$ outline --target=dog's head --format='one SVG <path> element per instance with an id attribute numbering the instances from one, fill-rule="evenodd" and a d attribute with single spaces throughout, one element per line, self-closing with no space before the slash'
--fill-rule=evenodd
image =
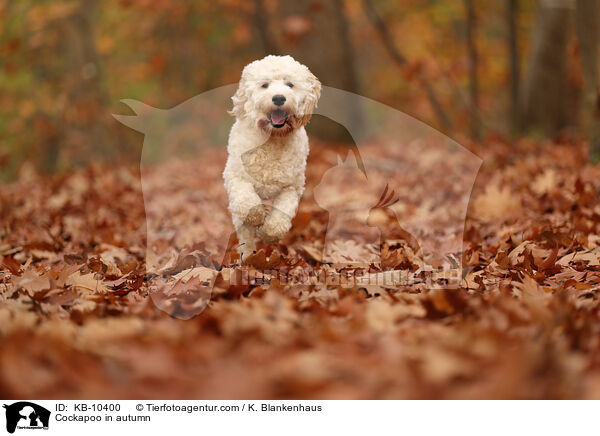
<path id="1" fill-rule="evenodd" d="M 308 122 L 320 96 L 321 84 L 308 68 L 295 60 L 290 56 L 276 56 L 270 55 L 262 59 L 252 62 L 244 68 L 238 89 L 232 98 L 233 108 L 229 113 L 241 119 L 249 119 L 259 128 L 271 135 L 278 136 L 285 136 Z"/>

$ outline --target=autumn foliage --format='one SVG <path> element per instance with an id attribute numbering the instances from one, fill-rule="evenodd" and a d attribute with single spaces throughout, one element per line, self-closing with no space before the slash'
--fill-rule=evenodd
<path id="1" fill-rule="evenodd" d="M 464 234 L 463 279 L 461 289 L 431 290 L 423 282 L 408 286 L 347 286 L 323 283 L 290 286 L 268 277 L 246 284 L 232 283 L 234 253 L 223 259 L 216 248 L 195 242 L 204 234 L 225 231 L 228 218 L 224 196 L 210 221 L 198 221 L 197 212 L 207 199 L 197 194 L 200 185 L 217 195 L 223 188 L 219 174 L 226 158 L 223 149 L 208 150 L 200 158 L 206 171 L 198 172 L 198 161 L 174 161 L 153 167 L 151 177 L 173 179 L 182 204 L 180 232 L 172 238 L 189 239 L 186 249 L 172 254 L 167 243 L 160 251 L 155 265 L 145 265 L 146 221 L 139 176 L 133 168 L 92 166 L 64 176 L 42 177 L 25 165 L 16 182 L 0 188 L 0 254 L 0 394 L 7 398 L 600 398 L 599 333 L 600 243 L 599 168 L 587 164 L 585 146 L 575 143 L 533 143 L 522 140 L 517 148 L 494 138 L 473 150 L 485 159 L 473 193 Z M 303 200 L 291 232 L 281 244 L 263 247 L 246 268 L 257 270 L 331 269 L 317 259 L 328 218 L 308 193 Z M 198 300 L 173 297 L 199 287 L 203 272 L 224 261 L 206 308 L 188 321 L 170 317 Z M 316 142 L 309 161 L 308 184 L 316 185 L 332 156 Z M 406 244 L 386 244 L 387 268 L 414 270 Z M 387 180 L 400 197 L 421 187 L 395 185 L 393 177 Z M 380 229 L 393 224 L 392 214 L 373 214 Z"/>

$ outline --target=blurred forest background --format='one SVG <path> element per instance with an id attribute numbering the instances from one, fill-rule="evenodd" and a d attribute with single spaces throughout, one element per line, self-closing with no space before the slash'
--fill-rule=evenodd
<path id="1" fill-rule="evenodd" d="M 100 158 L 128 162 L 138 161 L 142 141 L 139 134 L 121 126 L 110 114 L 127 112 L 119 99 L 132 98 L 160 108 L 170 108 L 204 91 L 238 81 L 244 64 L 268 54 L 290 54 L 309 67 L 326 85 L 365 95 L 416 117 L 459 141 L 481 140 L 492 135 L 508 139 L 527 134 L 539 139 L 566 133 L 598 143 L 599 16 L 597 0 L 463 0 L 298 0 L 294 1 L 256 0 L 181 1 L 173 0 L 0 0 L 0 171 L 3 180 L 11 180 L 24 164 L 46 172 L 62 171 Z M 343 140 L 344 133 L 316 122 L 311 128 L 315 134 L 329 140 Z"/>

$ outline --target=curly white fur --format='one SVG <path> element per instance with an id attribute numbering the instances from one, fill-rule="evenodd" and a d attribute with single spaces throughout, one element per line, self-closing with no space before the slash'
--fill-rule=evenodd
<path id="1" fill-rule="evenodd" d="M 289 230 L 305 185 L 305 170 L 308 151 L 308 139 L 304 126 L 309 120 L 320 96 L 321 84 L 308 68 L 296 61 L 290 56 L 274 56 L 270 55 L 247 65 L 243 70 L 238 89 L 232 99 L 234 108 L 229 112 L 237 118 L 229 134 L 228 151 L 229 155 L 223 175 L 229 199 L 229 208 L 239 241 L 239 250 L 243 260 L 255 250 L 254 233 L 265 242 L 270 243 L 280 240 Z M 264 205 L 263 200 L 273 200 L 273 207 L 270 212 Z"/>

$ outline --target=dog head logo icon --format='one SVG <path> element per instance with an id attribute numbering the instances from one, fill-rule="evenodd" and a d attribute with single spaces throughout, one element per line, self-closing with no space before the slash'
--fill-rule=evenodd
<path id="1" fill-rule="evenodd" d="M 4 404 L 6 419 L 6 430 L 10 433 L 14 433 L 16 429 L 48 429 L 50 416 L 51 412 L 45 408 L 32 402 L 21 401 L 8 405 Z"/>

